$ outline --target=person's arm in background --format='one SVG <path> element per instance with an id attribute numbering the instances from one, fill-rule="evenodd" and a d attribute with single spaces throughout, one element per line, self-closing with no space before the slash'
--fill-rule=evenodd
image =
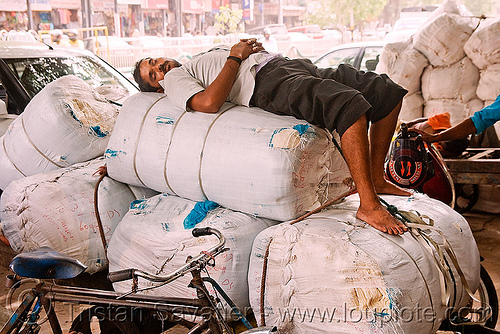
<path id="1" fill-rule="evenodd" d="M 227 59 L 225 64 L 221 71 L 213 82 L 203 91 L 196 94 L 188 100 L 187 107 L 193 110 L 209 113 L 216 113 L 227 99 L 234 83 L 241 62 L 239 62 L 233 59 Z M 261 44 L 256 41 L 256 39 L 246 39 L 232 46 L 230 53 L 230 56 L 238 58 L 242 61 L 249 57 L 249 55 L 264 50 Z"/>
<path id="2" fill-rule="evenodd" d="M 495 101 L 490 105 L 474 113 L 473 116 L 464 120 L 458 124 L 440 133 L 432 134 L 417 130 L 414 130 L 421 134 L 424 140 L 428 142 L 445 141 L 465 138 L 471 134 L 478 134 L 484 131 L 488 127 L 500 120 L 500 94 Z"/>

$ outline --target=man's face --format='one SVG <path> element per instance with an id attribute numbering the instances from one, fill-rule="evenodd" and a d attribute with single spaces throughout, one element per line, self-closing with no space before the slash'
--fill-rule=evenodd
<path id="1" fill-rule="evenodd" d="M 159 81 L 163 80 L 165 74 L 173 68 L 182 66 L 180 63 L 173 59 L 159 57 L 161 58 L 146 58 L 141 62 L 139 67 L 140 71 L 140 75 L 143 81 L 158 89 L 158 92 L 163 92 L 163 89 L 159 83 Z"/>

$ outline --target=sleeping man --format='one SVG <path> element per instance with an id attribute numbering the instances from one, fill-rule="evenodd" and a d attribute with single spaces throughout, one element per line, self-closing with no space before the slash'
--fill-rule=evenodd
<path id="1" fill-rule="evenodd" d="M 343 153 L 360 197 L 360 205 L 356 213 L 357 217 L 381 231 L 397 235 L 403 233 L 408 229 L 390 214 L 380 202 L 377 194 L 388 194 L 408 196 L 409 192 L 389 182 L 384 175 L 384 161 L 397 121 L 403 97 L 408 92 L 384 75 L 359 71 L 348 65 L 341 65 L 336 69 L 319 69 L 307 59 L 290 59 L 266 51 L 254 38 L 242 40 L 230 48 L 216 48 L 196 56 L 183 65 L 172 59 L 162 58 L 145 58 L 137 62 L 134 71 L 134 77 L 142 91 L 165 92 L 174 105 L 185 110 L 212 113 L 217 113 L 225 101 L 244 106 L 254 106 L 279 115 L 290 115 L 331 131 L 336 130 L 340 136 Z"/>

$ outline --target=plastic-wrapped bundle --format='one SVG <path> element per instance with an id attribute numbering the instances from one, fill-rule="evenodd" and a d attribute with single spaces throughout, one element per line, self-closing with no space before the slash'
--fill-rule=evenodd
<path id="1" fill-rule="evenodd" d="M 191 233 L 193 227 L 210 227 L 218 229 L 225 237 L 228 251 L 216 257 L 216 266 L 207 268 L 211 277 L 218 282 L 239 308 L 249 307 L 247 275 L 250 252 L 254 238 L 258 233 L 276 222 L 211 205 L 215 203 L 196 202 L 170 195 L 161 194 L 144 201 L 137 201 L 123 219 L 114 233 L 108 248 L 108 256 L 110 263 L 110 271 L 135 268 L 159 275 L 166 275 L 184 265 L 188 255 L 195 256 L 215 245 L 218 241 L 215 236 L 193 237 Z M 195 290 L 187 286 L 191 278 L 187 275 L 159 288 L 142 292 L 148 294 L 169 297 L 195 297 Z M 130 280 L 113 284 L 115 291 L 126 292 L 131 289 Z M 139 288 L 149 286 L 154 283 L 139 279 Z"/>
<path id="2" fill-rule="evenodd" d="M 250 302 L 259 323 L 261 319 L 261 296 L 264 296 L 264 310 L 266 325 L 275 325 L 284 333 L 435 333 L 445 315 L 446 304 L 459 308 L 466 305 L 470 298 L 466 292 L 462 277 L 473 292 L 479 285 L 480 260 L 478 250 L 467 221 L 459 214 L 441 202 L 418 193 L 414 198 L 390 196 L 382 197 L 400 210 L 417 210 L 429 223 L 427 216 L 433 219 L 434 227 L 442 233 L 424 227 L 423 232 L 439 245 L 444 246 L 443 234 L 454 252 L 463 276 L 459 274 L 448 252 L 443 251 L 452 273 L 436 265 L 437 252 L 424 241 L 407 232 L 400 237 L 383 233 L 355 218 L 359 201 L 357 195 L 349 196 L 345 202 L 295 224 L 284 223 L 264 230 L 255 239 L 251 255 L 249 274 Z M 263 286 L 262 281 L 265 259 L 267 263 Z"/>
<path id="3" fill-rule="evenodd" d="M 46 86 L 30 101 L 25 110 L 10 126 L 6 133 L 0 140 L 0 167 L 2 171 L 0 175 L 0 188 L 5 189 L 13 180 L 47 171 L 70 166 L 74 164 L 90 160 L 103 155 L 117 115 L 117 108 L 108 102 L 88 84 L 78 77 L 69 75 L 55 80 Z"/>
<path id="4" fill-rule="evenodd" d="M 426 22 L 422 28 L 413 36 L 413 47 L 427 57 L 430 63 L 435 66 L 446 66 L 454 64 L 466 55 L 463 48 L 465 43 L 469 38 L 473 31 L 472 19 L 459 16 L 459 15 L 444 12 L 434 19 Z"/>
<path id="5" fill-rule="evenodd" d="M 426 67 L 421 77 L 422 85 L 421 90 L 424 100 L 441 99 L 458 99 L 464 102 L 477 98 L 476 94 L 476 90 L 479 80 L 479 70 L 468 57 L 464 58 L 452 65 L 445 67 L 436 67 L 431 65 Z"/>
<path id="6" fill-rule="evenodd" d="M 275 115 L 256 108 L 225 106 L 219 113 L 213 114 L 189 112 L 175 108 L 164 94 L 152 93 L 141 93 L 128 98 L 123 105 L 106 152 L 108 172 L 112 178 L 125 183 L 142 186 L 197 201 L 210 200 L 232 209 L 277 220 L 292 219 L 347 190 L 346 184 L 350 177 L 347 166 L 331 139 L 331 135 L 326 131 L 292 117 Z"/>
<path id="7" fill-rule="evenodd" d="M 47 246 L 79 260 L 88 266 L 87 272 L 92 273 L 106 268 L 107 263 L 94 210 L 94 190 L 99 177 L 95 173 L 106 161 L 102 158 L 88 162 L 74 165 L 71 167 L 34 175 L 13 182 L 5 189 L 0 200 L 0 218 L 4 235 L 9 241 L 15 252 L 29 251 L 43 246 Z M 156 193 L 148 189 L 127 186 L 106 176 L 100 184 L 98 192 L 98 207 L 106 238 L 108 242 L 117 225 L 128 210 L 131 202 L 139 198 L 150 196 Z"/>
<path id="8" fill-rule="evenodd" d="M 497 18 L 492 21 L 487 19 L 488 20 L 482 22 L 477 30 L 475 30 L 467 41 L 464 46 L 464 51 L 478 68 L 483 69 L 490 65 L 500 63 L 500 18 Z"/>
<path id="9" fill-rule="evenodd" d="M 450 121 L 453 126 L 457 124 L 466 118 L 472 116 L 473 113 L 483 108 L 483 101 L 479 99 L 473 99 L 467 102 L 464 102 L 458 99 L 439 99 L 435 100 L 429 100 L 425 102 L 424 111 L 424 116 L 429 117 L 446 112 L 450 114 Z"/>

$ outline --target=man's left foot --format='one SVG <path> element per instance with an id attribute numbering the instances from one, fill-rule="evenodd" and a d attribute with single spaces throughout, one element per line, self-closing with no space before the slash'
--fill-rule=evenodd
<path id="1" fill-rule="evenodd" d="M 385 180 L 380 184 L 375 184 L 375 189 L 378 195 L 379 194 L 385 194 L 401 196 L 408 196 L 412 195 L 413 192 L 410 190 L 402 188 L 387 180 Z"/>

